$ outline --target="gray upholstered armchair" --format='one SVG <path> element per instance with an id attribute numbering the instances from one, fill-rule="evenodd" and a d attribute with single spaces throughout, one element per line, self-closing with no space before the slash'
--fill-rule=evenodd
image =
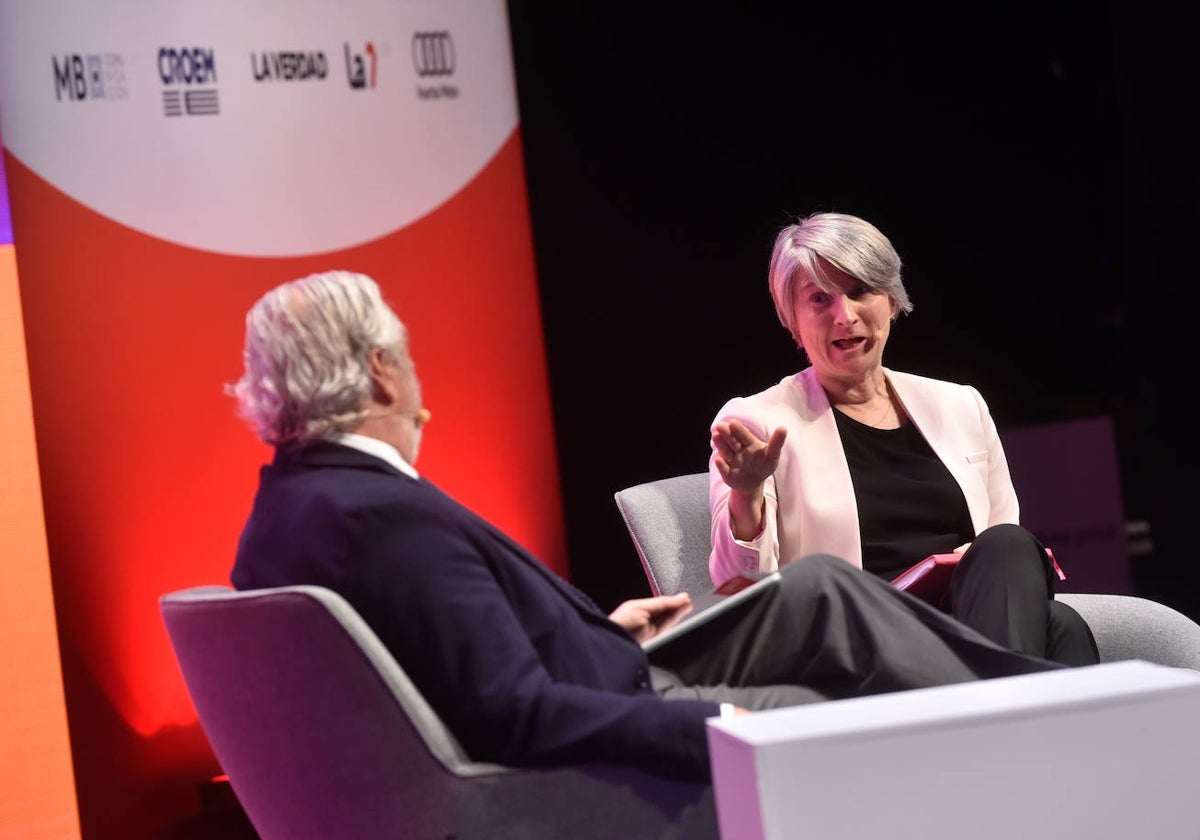
<path id="1" fill-rule="evenodd" d="M 580 765 L 540 769 L 516 769 L 472 761 L 378 638 L 342 596 L 318 586 L 295 586 L 240 592 L 221 585 L 172 592 L 160 598 L 160 609 L 186 683 L 215 756 L 259 836 L 266 840 L 384 840 L 388 838 L 535 838 L 584 840 L 633 837 L 666 840 L 716 840 L 717 826 L 712 785 L 668 780 L 617 765 Z"/>
<path id="2" fill-rule="evenodd" d="M 694 473 L 643 483 L 616 492 L 615 501 L 629 531 L 654 594 L 666 594 L 685 591 L 695 594 L 712 590 L 708 569 L 710 538 L 709 478 L 707 473 Z M 1200 669 L 1200 625 L 1178 611 L 1154 601 L 1129 595 L 1062 593 L 1055 596 L 1076 609 L 1088 623 L 1096 639 L 1103 662 L 1140 659 L 1164 665 Z"/>

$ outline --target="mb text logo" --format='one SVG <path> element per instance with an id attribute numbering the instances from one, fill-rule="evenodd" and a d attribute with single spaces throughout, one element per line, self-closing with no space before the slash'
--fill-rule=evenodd
<path id="1" fill-rule="evenodd" d="M 89 99 L 121 99 L 127 96 L 123 59 L 120 54 L 107 53 L 83 55 L 66 53 L 61 60 L 56 56 L 52 57 L 57 101 L 81 101 Z"/>
<path id="2" fill-rule="evenodd" d="M 419 77 L 444 76 L 454 75 L 455 69 L 455 51 L 453 39 L 448 31 L 422 31 L 413 33 L 411 45 L 413 65 Z"/>
<path id="3" fill-rule="evenodd" d="M 164 112 L 166 116 L 196 115 L 215 115 L 219 114 L 218 95 L 216 88 L 211 86 L 216 84 L 215 51 L 208 47 L 172 48 L 162 47 L 158 53 L 158 70 L 162 84 L 168 88 L 163 93 Z"/>

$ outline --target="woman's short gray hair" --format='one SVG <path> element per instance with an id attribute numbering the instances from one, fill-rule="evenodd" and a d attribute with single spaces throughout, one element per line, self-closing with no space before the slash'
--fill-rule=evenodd
<path id="1" fill-rule="evenodd" d="M 331 432 L 352 430 L 363 417 L 373 388 L 368 359 L 369 351 L 381 347 L 397 362 L 407 357 L 407 333 L 403 324 L 383 299 L 377 283 L 367 275 L 346 271 L 327 271 L 284 283 L 263 295 L 247 313 L 243 357 L 244 375 L 225 390 L 238 400 L 238 414 L 249 423 L 264 442 L 274 445 L 299 444 Z"/>
<path id="2" fill-rule="evenodd" d="M 902 281 L 900 257 L 886 236 L 872 224 L 856 216 L 837 213 L 815 213 L 783 228 L 776 237 L 769 265 L 769 286 L 779 320 L 794 338 L 798 335 L 795 320 L 795 292 L 800 283 L 807 278 L 824 291 L 834 293 L 837 288 L 822 266 L 819 257 L 876 291 L 886 294 L 891 301 L 894 314 L 911 312 L 913 307 Z"/>

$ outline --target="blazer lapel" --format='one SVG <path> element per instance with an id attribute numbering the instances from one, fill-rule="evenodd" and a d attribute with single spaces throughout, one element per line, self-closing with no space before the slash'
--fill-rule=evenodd
<path id="1" fill-rule="evenodd" d="M 806 554 L 818 551 L 834 554 L 861 568 L 862 564 L 859 521 L 850 471 L 829 401 L 816 378 L 814 369 L 809 367 L 797 375 L 795 385 L 801 392 L 804 410 L 795 449 L 798 455 L 789 462 L 776 487 L 802 487 L 805 495 L 802 504 L 795 506 L 801 513 L 799 553 Z M 790 544 L 795 538 L 781 532 L 781 545 Z"/>

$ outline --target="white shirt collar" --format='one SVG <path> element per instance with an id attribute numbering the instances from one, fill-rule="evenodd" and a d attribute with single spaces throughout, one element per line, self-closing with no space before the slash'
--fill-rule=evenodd
<path id="1" fill-rule="evenodd" d="M 383 460 L 414 479 L 419 479 L 419 475 L 414 467 L 406 461 L 395 447 L 377 438 L 351 433 L 331 433 L 326 438 L 331 441 L 355 449 Z"/>

